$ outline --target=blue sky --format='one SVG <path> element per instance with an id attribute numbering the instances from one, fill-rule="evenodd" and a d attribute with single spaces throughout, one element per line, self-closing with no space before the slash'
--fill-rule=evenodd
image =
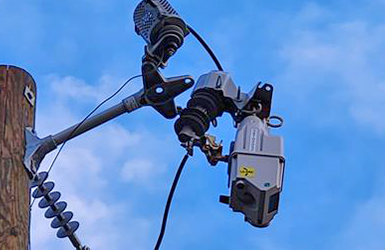
<path id="1" fill-rule="evenodd" d="M 385 139 L 385 81 L 384 61 L 385 43 L 385 0 L 333 1 L 274 1 L 176 0 L 171 2 L 179 12 L 212 46 L 225 67 L 244 91 L 249 91 L 257 81 L 271 82 L 275 87 L 273 113 L 285 117 L 285 127 L 271 132 L 284 136 L 287 161 L 283 192 L 278 215 L 267 229 L 256 229 L 244 222 L 243 217 L 218 202 L 218 195 L 228 193 L 226 167 L 223 163 L 212 169 L 198 150 L 187 164 L 176 193 L 162 249 L 251 249 L 255 250 L 362 249 L 381 250 L 385 248 L 385 171 L 383 166 Z M 78 121 L 129 77 L 139 73 L 144 41 L 133 32 L 132 12 L 139 1 L 107 0 L 51 1 L 0 0 L 0 21 L 3 27 L 0 42 L 0 63 L 21 66 L 32 74 L 38 85 L 37 131 L 40 136 L 55 133 Z M 173 121 L 167 121 L 149 107 L 123 116 L 69 143 L 56 165 L 51 176 L 81 226 L 78 233 L 82 240 L 94 249 L 152 249 L 157 237 L 168 190 L 177 166 L 184 153 L 173 131 Z M 215 67 L 191 35 L 163 73 L 168 76 L 190 74 L 197 78 Z M 32 215 L 32 249 L 70 249 L 70 242 L 56 238 L 41 210 L 35 206 Z M 219 120 L 219 127 L 209 132 L 224 140 L 226 150 L 235 133 L 228 115 Z M 111 106 L 141 87 L 141 81 L 137 80 L 106 106 Z M 189 97 L 187 93 L 178 98 L 177 103 L 184 106 Z M 40 169 L 46 169 L 53 156 L 49 154 Z"/>

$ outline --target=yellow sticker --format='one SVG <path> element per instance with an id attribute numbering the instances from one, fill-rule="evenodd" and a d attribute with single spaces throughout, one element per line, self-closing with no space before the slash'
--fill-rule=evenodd
<path id="1" fill-rule="evenodd" d="M 255 177 L 255 171 L 256 173 L 255 168 L 251 167 L 247 167 L 243 166 L 240 168 L 239 169 L 239 173 L 241 177 Z"/>

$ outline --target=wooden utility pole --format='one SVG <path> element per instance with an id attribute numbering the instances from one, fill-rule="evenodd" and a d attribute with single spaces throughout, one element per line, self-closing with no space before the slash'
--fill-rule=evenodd
<path id="1" fill-rule="evenodd" d="M 36 86 L 32 77 L 24 70 L 16 67 L 0 65 L 0 250 L 27 250 L 29 242 L 29 234 L 30 212 L 29 206 L 30 200 L 29 178 L 27 173 L 24 168 L 23 162 L 25 142 L 25 136 L 24 132 L 26 127 L 30 127 L 34 128 L 35 112 Z"/>

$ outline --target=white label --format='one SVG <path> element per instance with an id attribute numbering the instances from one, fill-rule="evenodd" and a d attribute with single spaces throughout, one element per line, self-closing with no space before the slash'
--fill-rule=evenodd
<path id="1" fill-rule="evenodd" d="M 250 151 L 252 151 L 257 152 L 258 150 L 258 140 L 259 130 L 254 128 L 255 129 L 251 129 L 250 142 Z"/>

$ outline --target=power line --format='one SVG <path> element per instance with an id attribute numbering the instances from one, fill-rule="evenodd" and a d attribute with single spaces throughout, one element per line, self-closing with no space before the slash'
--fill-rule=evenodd
<path id="1" fill-rule="evenodd" d="M 162 224 L 159 236 L 155 247 L 154 250 L 159 250 L 161 244 L 164 236 L 168 217 L 170 208 L 172 201 L 180 176 L 189 157 L 187 153 L 182 160 L 175 176 L 168 196 L 166 205 L 163 217 Z"/>
<path id="2" fill-rule="evenodd" d="M 198 40 L 208 53 L 216 65 L 219 71 L 224 71 L 224 70 L 220 62 L 216 56 L 213 51 L 210 47 L 205 41 L 192 27 L 188 25 L 188 29 L 197 40 Z"/>

